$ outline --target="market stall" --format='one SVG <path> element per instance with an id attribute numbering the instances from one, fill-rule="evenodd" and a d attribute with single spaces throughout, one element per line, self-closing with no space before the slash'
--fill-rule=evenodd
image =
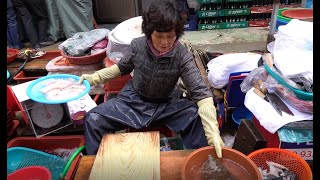
<path id="1" fill-rule="evenodd" d="M 142 21 L 141 15 L 118 24 L 113 30 L 102 28 L 73 33 L 53 51 L 27 50 L 8 57 L 7 114 L 7 128 L 11 130 L 8 135 L 7 154 L 9 158 L 7 173 L 9 179 L 14 177 L 13 173 L 23 173 L 22 169 L 31 166 L 42 166 L 53 179 L 103 179 L 107 177 L 111 179 L 138 179 L 142 177 L 156 179 L 181 179 L 218 177 L 232 177 L 236 179 L 266 179 L 291 177 L 293 179 L 312 179 L 313 147 L 313 25 L 311 17 L 290 18 L 285 14 L 301 8 L 282 8 L 281 4 L 296 6 L 305 6 L 306 2 L 290 1 L 283 2 L 275 0 L 262 3 L 271 15 L 266 51 L 219 53 L 202 51 L 189 43 L 182 44 L 193 56 L 193 62 L 198 69 L 205 84 L 213 95 L 213 104 L 216 108 L 218 126 L 221 136 L 231 128 L 232 133 L 230 142 L 223 138 L 225 145 L 222 149 L 223 158 L 219 159 L 214 147 L 204 147 L 196 149 L 186 148 L 180 134 L 167 127 L 148 126 L 142 129 L 128 128 L 103 136 L 96 155 L 87 155 L 84 131 L 84 116 L 98 105 L 117 97 L 122 88 L 134 77 L 134 71 L 124 76 L 118 77 L 103 84 L 90 86 L 89 81 L 80 81 L 81 74 L 90 74 L 106 67 L 112 67 L 124 57 L 130 46 L 133 39 L 146 36 L 141 31 Z M 245 22 L 246 26 L 259 23 L 242 19 L 253 15 L 253 10 L 258 9 L 259 1 L 239 0 L 214 1 L 199 0 L 201 22 L 229 17 L 228 22 L 211 22 L 223 24 L 227 27 Z M 180 98 L 192 100 L 192 95 L 180 78 L 176 84 L 175 95 Z M 226 16 L 228 12 L 234 13 L 239 5 L 242 14 Z M 219 27 L 199 23 L 197 28 Z M 17 132 L 18 127 L 30 127 L 26 132 Z M 31 158 L 40 156 L 47 161 L 37 161 Z M 289 22 L 279 25 L 279 17 Z M 130 116 L 131 110 L 126 110 L 125 116 Z M 21 60 L 25 62 L 20 70 L 16 69 L 21 67 Z M 214 12 L 220 16 L 210 17 Z M 240 22 L 232 20 L 235 16 Z M 245 14 L 246 10 L 250 10 L 250 14 Z M 218 8 L 222 3 L 224 8 Z M 54 166 L 55 161 L 60 166 Z M 40 168 L 35 167 L 40 173 Z"/>

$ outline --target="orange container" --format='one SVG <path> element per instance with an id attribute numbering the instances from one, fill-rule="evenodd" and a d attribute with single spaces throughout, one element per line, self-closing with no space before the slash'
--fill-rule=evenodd
<path id="1" fill-rule="evenodd" d="M 55 154 L 55 150 L 58 149 L 71 149 L 78 148 L 84 145 L 85 141 L 84 136 L 80 135 L 70 135 L 68 136 L 45 136 L 40 138 L 32 137 L 18 137 L 11 140 L 7 143 L 7 148 L 14 147 L 23 147 L 30 148 L 38 150 L 59 156 L 59 154 Z M 77 165 L 80 161 L 80 154 L 78 154 L 76 158 L 73 161 L 65 178 L 67 180 L 71 180 L 75 174 Z"/>
<path id="2" fill-rule="evenodd" d="M 248 156 L 257 166 L 262 168 L 263 169 L 267 169 L 268 167 L 266 161 L 271 161 L 282 165 L 286 167 L 293 172 L 298 176 L 298 180 L 312 180 L 313 178 L 311 169 L 305 160 L 299 156 L 292 152 L 287 150 L 276 148 L 265 148 L 253 152 L 248 155 Z"/>
<path id="3" fill-rule="evenodd" d="M 106 93 L 118 93 L 124 86 L 128 81 L 132 79 L 131 75 L 129 74 L 124 76 L 123 76 L 115 78 L 115 79 L 108 81 L 110 82 L 105 83 L 104 89 Z M 116 64 L 107 57 L 104 59 L 106 67 L 109 67 L 115 64 Z"/>
<path id="4" fill-rule="evenodd" d="M 219 159 L 222 165 L 231 173 L 232 179 L 237 180 L 262 180 L 262 177 L 255 163 L 244 154 L 236 150 L 226 147 L 222 147 L 222 159 Z M 208 156 L 211 155 L 217 160 L 217 156 L 214 147 L 210 146 L 200 148 L 194 151 L 186 157 L 185 161 L 182 165 L 181 174 L 182 180 L 202 179 L 202 165 L 208 160 Z"/>

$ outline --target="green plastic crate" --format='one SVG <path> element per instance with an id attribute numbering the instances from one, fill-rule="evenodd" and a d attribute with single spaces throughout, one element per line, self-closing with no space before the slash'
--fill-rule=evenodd
<path id="1" fill-rule="evenodd" d="M 225 29 L 240 28 L 247 28 L 248 26 L 248 21 L 244 21 L 240 22 L 224 22 L 223 25 L 224 23 L 223 28 Z"/>
<path id="2" fill-rule="evenodd" d="M 198 11 L 198 17 L 200 18 L 209 17 L 226 16 L 231 16 L 246 15 L 250 15 L 251 13 L 251 9 L 249 8 L 243 8 L 241 9 L 230 9 L 214 10 L 202 11 Z"/>
<path id="3" fill-rule="evenodd" d="M 226 9 L 220 10 L 219 15 L 222 16 L 231 16 L 246 15 L 250 15 L 251 13 L 251 9 L 249 8 L 243 8 L 241 9 Z"/>
<path id="4" fill-rule="evenodd" d="M 247 28 L 248 26 L 248 21 L 244 21 L 240 22 L 226 22 L 210 24 L 198 24 L 198 30 L 207 30 L 220 29 L 224 29 L 241 28 Z"/>
<path id="5" fill-rule="evenodd" d="M 219 10 L 211 10 L 207 11 L 198 11 L 198 16 L 199 18 L 208 17 L 218 17 L 219 15 Z"/>
<path id="6" fill-rule="evenodd" d="M 221 23 L 215 23 L 213 24 L 198 24 L 198 30 L 208 30 L 219 29 L 223 29 L 223 25 L 225 24 Z"/>
<path id="7" fill-rule="evenodd" d="M 184 145 L 181 137 L 179 136 L 175 136 L 177 137 L 170 137 L 164 138 L 160 138 L 160 146 L 165 146 L 165 142 L 164 144 L 165 139 L 167 139 L 168 143 L 169 144 L 171 149 L 174 150 L 184 150 L 186 149 Z"/>

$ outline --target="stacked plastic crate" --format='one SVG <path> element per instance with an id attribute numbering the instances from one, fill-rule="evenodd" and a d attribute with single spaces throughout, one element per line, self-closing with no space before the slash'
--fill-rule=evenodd
<path id="1" fill-rule="evenodd" d="M 250 14 L 251 0 L 198 0 L 199 4 L 200 4 L 200 8 L 198 12 L 198 30 L 224 29 L 235 28 L 244 28 L 248 27 L 248 18 Z"/>
<path id="2" fill-rule="evenodd" d="M 273 0 L 252 0 L 252 5 L 250 9 L 251 9 L 251 14 L 249 17 L 249 27 L 265 27 L 269 26 L 269 22 L 270 23 L 273 6 Z M 294 8 L 301 7 L 301 0 L 280 0 L 280 4 L 279 8 Z"/>

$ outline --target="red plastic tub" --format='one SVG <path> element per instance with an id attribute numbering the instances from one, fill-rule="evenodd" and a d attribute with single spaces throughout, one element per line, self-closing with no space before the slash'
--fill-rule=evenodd
<path id="1" fill-rule="evenodd" d="M 36 73 L 32 71 L 32 72 L 29 70 L 22 71 L 24 70 L 22 70 L 12 79 L 16 81 L 20 84 L 21 83 L 22 83 L 37 79 L 44 76 L 49 72 L 45 71 L 44 71 L 40 73 Z M 46 54 L 40 57 L 33 59 L 34 60 L 40 59 L 48 61 L 48 62 L 57 57 L 61 55 L 59 50 L 48 50 L 50 51 L 46 51 Z"/>
<path id="2" fill-rule="evenodd" d="M 313 9 L 307 9 L 302 8 L 298 9 L 290 9 L 282 11 L 282 15 L 288 18 L 295 19 L 301 19 L 299 20 L 304 19 L 313 18 Z"/>
<path id="3" fill-rule="evenodd" d="M 106 56 L 106 50 L 103 50 L 100 52 L 92 55 L 86 56 L 75 57 L 69 56 L 63 53 L 63 51 L 61 51 L 61 55 L 67 58 L 70 63 L 75 64 L 81 65 L 92 64 L 96 63 L 103 60 Z"/>
<path id="4" fill-rule="evenodd" d="M 35 76 L 31 77 L 33 76 L 28 77 L 24 71 L 20 71 L 13 79 L 19 83 L 19 84 L 23 83 L 37 79 L 41 77 L 44 77 L 42 76 Z"/>
<path id="5" fill-rule="evenodd" d="M 51 180 L 52 178 L 52 176 L 49 170 L 49 169 L 46 168 L 41 166 L 30 166 L 18 170 L 12 173 L 7 176 L 7 180 L 34 180 Z"/>
<path id="6" fill-rule="evenodd" d="M 7 63 L 9 63 L 13 61 L 17 58 L 19 51 L 20 50 L 16 49 L 8 48 L 7 51 Z"/>
<path id="7" fill-rule="evenodd" d="M 7 148 L 14 147 L 25 147 L 34 149 L 60 156 L 54 152 L 54 150 L 59 149 L 71 149 L 78 148 L 84 145 L 85 144 L 85 140 L 83 135 L 70 135 L 68 136 L 47 136 L 39 138 L 33 137 L 18 137 L 11 140 L 7 143 Z M 76 172 L 76 168 L 79 162 L 80 158 L 80 153 L 74 160 L 71 165 L 69 170 L 65 178 L 67 180 L 71 180 Z"/>
<path id="8" fill-rule="evenodd" d="M 115 78 L 115 79 L 108 81 L 110 82 L 105 83 L 104 89 L 107 94 L 114 93 L 118 93 L 130 79 L 132 79 L 131 75 L 129 74 L 124 76 L 123 76 Z M 107 57 L 103 60 L 105 61 L 105 66 L 108 67 L 112 66 L 112 65 L 116 64 Z"/>

